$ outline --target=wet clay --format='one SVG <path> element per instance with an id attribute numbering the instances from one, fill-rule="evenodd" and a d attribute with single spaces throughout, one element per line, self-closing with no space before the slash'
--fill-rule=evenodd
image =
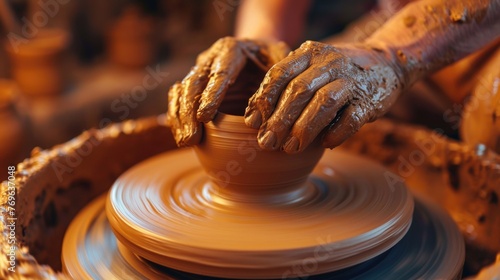
<path id="1" fill-rule="evenodd" d="M 195 149 L 183 149 L 158 155 L 135 166 L 120 176 L 111 189 L 107 197 L 97 201 L 75 219 L 64 240 L 63 259 L 65 272 L 76 278 L 105 279 L 127 275 L 142 279 L 167 279 L 171 273 L 187 273 L 206 276 L 242 279 L 260 279 L 302 277 L 304 272 L 296 271 L 307 262 L 314 262 L 314 270 L 307 266 L 307 276 L 334 272 L 346 278 L 356 275 L 363 277 L 368 268 L 385 261 L 386 268 L 373 270 L 374 275 L 383 271 L 385 276 L 443 275 L 448 279 L 459 277 L 464 255 L 463 242 L 458 231 L 449 218 L 435 222 L 423 218 L 413 235 L 445 233 L 447 242 L 430 238 L 429 249 L 434 251 L 438 258 L 433 260 L 432 265 L 419 264 L 418 268 L 407 267 L 402 271 L 396 271 L 391 263 L 400 261 L 403 249 L 392 251 L 407 235 L 414 217 L 414 201 L 404 184 L 391 182 L 383 175 L 388 172 L 376 163 L 338 151 L 325 152 L 317 145 L 312 146 L 301 155 L 259 150 L 256 138 L 257 130 L 246 127 L 242 117 L 220 114 L 210 123 L 205 125 L 203 142 Z M 429 256 L 420 256 L 420 262 L 427 262 Z M 409 234 L 411 240 L 401 244 L 416 244 Z M 448 246 L 452 246 L 458 250 L 449 250 Z M 452 251 L 454 255 L 442 257 Z M 106 212 L 102 213 L 104 202 Z"/>
<path id="2" fill-rule="evenodd" d="M 259 129 L 259 144 L 264 149 L 273 150 L 282 149 L 289 153 L 302 151 L 320 134 L 323 138 L 323 146 L 330 148 L 334 148 L 358 131 L 365 123 L 370 122 L 383 115 L 392 105 L 401 93 L 419 79 L 462 58 L 486 45 L 500 34 L 500 3 L 494 0 L 486 1 L 419 1 L 408 5 L 396 14 L 373 34 L 360 44 L 339 44 L 334 46 L 318 42 L 307 41 L 270 69 L 264 78 L 259 89 L 251 99 L 245 115 L 247 125 Z"/>
<path id="3" fill-rule="evenodd" d="M 383 56 L 389 59 L 400 77 L 403 88 L 407 88 L 417 80 L 478 50 L 500 35 L 500 2 L 496 0 L 436 1 L 427 0 L 410 3 L 365 41 L 365 45 L 377 50 Z"/>
<path id="4" fill-rule="evenodd" d="M 319 245 L 328 248 L 328 257 L 318 259 L 314 275 L 352 266 L 373 258 L 395 245 L 404 235 L 410 226 L 414 200 L 403 185 L 390 186 L 383 176 L 383 168 L 365 160 L 340 153 L 328 153 L 315 168 L 324 150 L 318 146 L 313 146 L 303 154 L 289 155 L 284 153 L 259 150 L 256 138 L 257 130 L 246 127 L 241 116 L 219 115 L 212 123 L 205 125 L 205 140 L 196 149 L 201 165 L 192 150 L 183 150 L 155 157 L 138 165 L 121 176 L 111 189 L 106 208 L 107 216 L 118 241 L 131 252 L 154 263 L 183 271 L 210 276 L 236 278 L 280 278 L 285 271 L 309 258 L 314 258 Z"/>
<path id="5" fill-rule="evenodd" d="M 176 269 L 210 276 L 238 278 L 280 278 L 282 273 L 307 258 L 313 258 L 319 245 L 329 249 L 328 258 L 320 258 L 315 274 L 341 269 L 363 262 L 389 249 L 403 237 L 410 225 L 413 203 L 410 195 L 404 187 L 396 186 L 391 191 L 380 172 L 380 167 L 370 165 L 360 170 L 365 176 L 361 179 L 356 174 L 354 167 L 365 163 L 346 155 L 330 153 L 317 167 L 310 178 L 293 198 L 276 202 L 263 196 L 262 201 L 233 201 L 211 183 L 197 162 L 192 151 L 185 150 L 149 160 L 123 175 L 112 188 L 107 205 L 107 216 L 118 240 L 134 253 L 155 263 Z M 335 158 L 338 164 L 331 164 Z"/>
<path id="6" fill-rule="evenodd" d="M 323 240 L 321 245 L 332 248 L 327 258 L 318 259 L 315 274 L 330 272 L 358 264 L 385 252 L 402 238 L 410 226 L 414 202 L 403 185 L 390 186 L 383 176 L 383 167 L 346 155 L 332 153 L 316 166 L 324 151 L 319 145 L 313 145 L 303 153 L 292 155 L 280 152 L 263 151 L 259 149 L 256 138 L 257 131 L 244 125 L 243 117 L 219 113 L 214 121 L 205 125 L 203 142 L 195 148 L 199 163 L 191 150 L 183 150 L 146 161 L 122 175 L 115 183 L 110 192 L 106 210 L 110 224 L 119 242 L 134 254 L 157 264 L 180 270 L 209 276 L 235 278 L 280 278 L 284 271 L 306 259 L 315 257 L 319 240 Z M 357 172 L 363 175 L 362 179 L 356 176 Z"/>
<path id="7" fill-rule="evenodd" d="M 307 41 L 269 69 L 256 93 L 251 98 L 245 115 L 247 124 L 259 130 L 259 144 L 262 149 L 271 150 L 281 149 L 288 153 L 301 152 L 320 135 L 326 148 L 334 148 L 358 131 L 365 124 L 385 114 L 400 94 L 418 80 L 480 49 L 500 35 L 500 2 L 496 0 L 439 1 L 423 0 L 408 4 L 369 37 L 360 44 L 329 45 L 318 42 Z M 169 107 L 174 135 L 181 146 L 194 145 L 200 141 L 201 122 L 207 122 L 213 119 L 224 94 L 235 79 L 234 73 L 239 73 L 247 56 L 244 50 L 251 50 L 251 41 L 243 44 L 234 38 L 224 38 L 199 57 L 197 64 L 184 80 L 173 87 L 169 93 Z"/>
<path id="8" fill-rule="evenodd" d="M 263 149 L 270 150 L 282 149 L 289 154 L 303 151 L 320 135 L 324 146 L 330 148 L 336 147 L 361 128 L 364 123 L 372 121 L 383 114 L 395 101 L 399 93 L 400 79 L 390 65 L 381 61 L 377 61 L 373 53 L 361 47 L 346 45 L 335 46 L 313 41 L 307 41 L 267 72 L 259 88 L 250 100 L 245 115 L 246 124 L 259 130 L 259 144 Z"/>
<path id="9" fill-rule="evenodd" d="M 269 152 L 261 150 L 256 139 L 257 131 L 244 125 L 242 116 L 238 116 L 219 113 L 212 122 L 205 124 L 204 140 L 194 148 L 201 165 L 212 182 L 217 188 L 218 196 L 223 196 L 229 200 L 245 203 L 287 204 L 304 198 L 304 185 L 309 175 L 320 159 L 325 150 L 319 145 L 315 145 L 299 154 L 288 154 L 280 152 Z"/>
<path id="10" fill-rule="evenodd" d="M 198 56 L 196 64 L 182 81 L 174 84 L 170 89 L 168 95 L 168 102 L 167 121 L 179 146 L 190 146 L 198 144 L 201 139 L 201 122 L 209 122 L 214 118 L 229 89 L 237 80 L 239 76 L 246 77 L 253 72 L 265 72 L 274 64 L 286 56 L 289 50 L 285 43 L 272 43 L 260 41 L 239 39 L 231 37 L 226 37 L 220 39 L 207 50 Z M 254 64 L 260 69 L 256 71 L 244 71 L 248 64 Z M 262 77 L 257 76 L 258 83 Z"/>
<path id="11" fill-rule="evenodd" d="M 136 222 L 143 223 L 152 217 L 148 230 L 160 226 L 164 230 L 171 229 L 163 238 L 141 235 L 141 240 L 157 247 L 155 251 L 164 253 L 163 243 L 184 240 L 204 243 L 197 249 L 190 248 L 187 255 L 174 254 L 172 258 L 162 257 L 164 262 L 211 275 L 223 275 L 236 278 L 263 278 L 254 273 L 255 265 L 260 265 L 272 271 L 275 279 L 305 277 L 313 279 L 459 279 L 464 257 L 463 239 L 454 222 L 441 210 L 420 200 L 416 199 L 413 213 L 408 217 L 408 207 L 401 202 L 391 201 L 391 192 L 376 191 L 370 181 L 375 179 L 371 173 L 364 179 L 351 180 L 352 172 L 346 172 L 340 163 L 331 164 L 333 158 L 361 165 L 368 163 L 368 169 L 378 166 L 364 160 L 335 151 L 327 151 L 314 171 L 314 180 L 326 180 L 338 177 L 326 196 L 335 195 L 333 204 L 328 202 L 332 197 L 309 199 L 317 208 L 304 203 L 294 211 L 290 208 L 265 209 L 269 214 L 282 213 L 281 217 L 265 216 L 256 209 L 254 213 L 245 208 L 241 214 L 228 211 L 235 205 L 219 205 L 219 209 L 207 206 L 206 212 L 187 211 L 186 199 L 190 194 L 178 198 L 169 204 L 180 206 L 176 211 L 169 208 L 172 219 L 160 224 L 168 216 L 158 216 L 167 213 L 166 207 L 144 207 L 148 202 L 150 206 L 167 205 L 163 202 L 157 203 L 151 200 L 159 193 L 144 190 L 137 192 L 150 197 L 148 201 L 135 206 L 129 219 L 142 215 Z M 207 279 L 206 277 L 179 271 L 157 265 L 137 256 L 130 244 L 122 243 L 114 233 L 104 210 L 107 196 L 102 196 L 81 212 L 70 225 L 64 241 L 63 256 L 64 271 L 73 278 L 84 279 L 105 279 L 130 277 L 134 279 Z M 397 236 L 387 222 L 378 228 L 375 224 L 382 222 L 385 218 L 375 217 L 375 213 L 394 215 L 392 221 L 399 225 L 392 228 L 403 228 L 402 219 L 411 219 L 412 223 L 406 235 L 390 249 L 378 257 L 367 248 L 381 249 L 378 246 L 372 247 L 377 240 L 383 243 Z M 272 229 L 254 236 L 246 231 L 238 244 L 230 233 L 243 232 L 238 228 L 200 228 L 205 220 L 214 219 L 214 211 L 225 215 L 218 218 L 215 225 L 220 226 L 221 220 L 244 223 L 245 230 L 253 232 L 264 225 Z M 197 160 L 193 151 L 184 150 L 158 156 L 150 161 L 160 161 L 170 158 L 170 164 Z M 307 253 L 291 245 L 307 242 L 306 237 L 294 238 L 295 230 L 299 229 L 298 234 L 304 233 L 307 226 L 312 226 L 316 230 L 309 238 L 316 251 L 310 258 L 306 258 Z M 364 259 L 360 264 L 323 275 L 325 263 L 341 265 L 354 259 Z M 271 248 L 290 247 L 287 251 L 274 251 L 275 258 L 270 260 L 266 256 L 251 257 L 261 251 L 264 245 Z M 400 204 L 400 212 L 384 209 L 383 200 L 388 200 L 390 205 Z M 247 264 L 238 275 L 233 264 L 243 261 Z M 206 231 L 211 234 L 218 230 L 220 235 L 204 242 Z M 264 233 L 268 241 L 254 248 Z M 179 250 L 188 245 L 180 243 L 168 250 Z M 302 262 L 306 259 L 314 262 L 315 270 Z M 406 195 L 399 186 L 396 190 L 399 199 Z M 278 235 L 273 230 L 290 222 L 289 227 L 281 228 Z M 326 218 L 322 211 L 335 212 L 331 218 Z M 191 262 L 196 259 L 204 259 L 209 265 Z M 241 255 L 244 249 L 250 251 L 249 259 Z M 372 230 L 365 236 L 359 234 L 369 228 L 371 223 Z M 321 228 L 330 228 L 331 233 L 320 233 Z M 225 256 L 230 259 L 226 264 L 218 263 Z M 182 220 L 174 211 L 182 212 L 186 217 Z M 199 254 L 201 250 L 210 251 L 213 255 Z M 302 255 L 293 261 L 294 251 Z M 366 193 L 360 183 L 368 184 Z M 343 240 L 348 235 L 359 237 Z M 279 261 L 287 266 L 278 267 Z M 139 238 L 138 231 L 131 234 Z M 319 221 L 329 224 L 321 226 Z M 366 250 L 361 254 L 357 249 Z M 183 227 L 183 232 L 175 232 Z M 369 241 L 361 245 L 361 240 Z M 193 189 L 184 191 L 193 193 Z M 316 223 L 311 219 L 320 219 Z M 408 204 L 413 205 L 411 198 Z M 280 254 L 286 257 L 282 260 Z"/>

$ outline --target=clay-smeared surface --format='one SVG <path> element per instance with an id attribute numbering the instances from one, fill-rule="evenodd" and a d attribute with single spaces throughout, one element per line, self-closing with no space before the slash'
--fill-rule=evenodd
<path id="1" fill-rule="evenodd" d="M 237 80 L 240 75 L 247 78 L 255 75 L 255 73 L 266 71 L 274 64 L 286 56 L 289 49 L 283 42 L 275 43 L 226 37 L 220 39 L 211 47 L 200 54 L 197 58 L 196 64 L 182 81 L 174 84 L 170 89 L 168 95 L 168 104 L 167 121 L 179 146 L 188 146 L 197 144 L 201 140 L 202 127 L 201 122 L 207 122 L 213 119 L 230 88 Z M 249 64 L 256 66 L 261 70 L 244 71 Z"/>
<path id="2" fill-rule="evenodd" d="M 182 150 L 158 156 L 139 164 L 121 176 L 110 191 L 107 209 L 108 218 L 119 240 L 133 252 L 156 263 L 194 273 L 222 277 L 280 278 L 283 272 L 307 258 L 314 258 L 316 249 L 324 245 L 330 252 L 328 258 L 318 259 L 317 274 L 358 264 L 387 250 L 403 237 L 410 225 L 413 206 L 411 196 L 403 185 L 388 186 L 383 174 L 383 168 L 366 160 L 338 152 L 327 152 L 308 180 L 300 190 L 301 195 L 285 204 L 275 204 L 272 200 L 252 203 L 233 201 L 221 196 L 217 186 L 211 183 L 191 150 Z"/>
<path id="3" fill-rule="evenodd" d="M 218 195 L 232 201 L 263 203 L 283 204 L 295 200 L 305 199 L 306 191 L 303 187 L 307 178 L 322 156 L 324 149 L 317 143 L 299 154 L 287 154 L 283 152 L 264 151 L 260 149 L 257 139 L 258 130 L 246 126 L 241 116 L 218 113 L 214 120 L 204 125 L 204 140 L 194 148 L 201 165 L 213 183 L 218 186 Z"/>
<path id="4" fill-rule="evenodd" d="M 434 206 L 416 199 L 411 226 L 404 238 L 384 254 L 370 261 L 336 272 L 319 275 L 301 274 L 311 280 L 318 279 L 459 279 L 464 256 L 463 239 L 452 220 L 443 212 Z M 208 277 L 200 276 L 181 272 L 151 264 L 137 257 L 119 243 L 113 233 L 106 217 L 105 208 L 106 196 L 102 196 L 82 211 L 73 222 L 65 237 L 63 253 L 63 261 L 66 273 L 78 279 L 107 279 L 128 277 L 135 279 L 215 279 Z M 283 271 L 279 278 L 295 278 L 300 276 L 291 267 Z M 318 241 L 318 256 L 323 256 L 331 252 Z M 305 273 L 303 269 L 299 273 Z"/>
<path id="5" fill-rule="evenodd" d="M 245 116 L 247 125 L 259 129 L 259 144 L 264 149 L 271 150 L 282 149 L 289 153 L 301 152 L 320 134 L 323 138 L 323 146 L 331 148 L 336 147 L 355 133 L 366 123 L 373 121 L 386 113 L 402 92 L 408 89 L 417 81 L 444 67 L 449 65 L 482 48 L 500 36 L 500 0 L 467 0 L 463 1 L 423 0 L 410 2 L 360 44 L 344 43 L 335 46 L 318 42 L 307 41 L 286 56 L 272 64 L 266 64 L 270 68 L 262 80 L 259 88 L 249 101 Z M 173 133 L 180 146 L 196 145 L 200 140 L 201 122 L 208 122 L 214 117 L 226 91 L 234 81 L 251 51 L 247 50 L 267 50 L 251 42 L 242 42 L 234 38 L 229 37 L 220 40 L 199 56 L 197 64 L 181 83 L 177 83 L 169 92 L 169 118 Z M 353 36 L 359 37 L 358 29 Z"/>

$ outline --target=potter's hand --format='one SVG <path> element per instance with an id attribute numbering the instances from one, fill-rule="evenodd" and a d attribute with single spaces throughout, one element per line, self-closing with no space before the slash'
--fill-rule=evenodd
<path id="1" fill-rule="evenodd" d="M 220 105 L 229 86 L 234 83 L 239 74 L 249 59 L 264 71 L 286 56 L 289 51 L 288 47 L 283 43 L 267 43 L 258 41 L 238 39 L 231 37 L 226 37 L 219 40 L 208 49 L 199 55 L 195 65 L 182 82 L 175 83 L 168 92 L 168 100 L 167 123 L 170 127 L 179 146 L 195 145 L 201 140 L 201 122 L 207 122 L 213 119 Z"/>
<path id="2" fill-rule="evenodd" d="M 331 148 L 336 147 L 353 134 L 364 124 L 373 120 L 385 113 L 400 92 L 401 84 L 394 69 L 395 65 L 390 66 L 388 62 L 373 49 L 363 46 L 345 45 L 337 47 L 317 42 L 307 41 L 268 71 L 259 89 L 251 99 L 245 114 L 245 123 L 254 128 L 259 128 L 258 141 L 263 149 L 273 150 L 281 148 L 289 154 L 303 150 L 322 132 L 323 146 Z"/>

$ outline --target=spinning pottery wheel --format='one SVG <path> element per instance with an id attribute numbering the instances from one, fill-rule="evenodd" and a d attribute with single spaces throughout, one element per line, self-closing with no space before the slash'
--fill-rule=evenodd
<path id="1" fill-rule="evenodd" d="M 121 175 L 107 195 L 96 200 L 82 211 L 73 221 L 65 236 L 62 255 L 64 271 L 74 278 L 97 279 L 199 279 L 214 277 L 248 279 L 281 279 L 307 277 L 311 279 L 371 279 L 379 277 L 386 279 L 459 279 L 464 258 L 463 239 L 453 222 L 438 209 L 412 197 L 403 184 L 390 181 L 384 168 L 368 160 L 338 151 L 325 151 L 318 145 L 314 145 L 303 153 L 291 156 L 281 152 L 266 152 L 259 150 L 256 141 L 256 131 L 245 126 L 242 117 L 219 113 L 214 121 L 205 125 L 205 135 L 202 143 L 193 150 L 185 149 L 160 154 L 137 165 Z"/>

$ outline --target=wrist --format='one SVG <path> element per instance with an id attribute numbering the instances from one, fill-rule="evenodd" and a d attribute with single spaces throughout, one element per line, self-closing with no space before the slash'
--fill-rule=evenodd
<path id="1" fill-rule="evenodd" d="M 390 106 L 395 103 L 398 97 L 408 84 L 406 78 L 405 74 L 398 62 L 393 60 L 393 56 L 387 53 L 381 48 L 380 49 L 372 45 L 359 43 L 361 44 L 348 44 L 335 46 L 342 54 L 350 58 L 352 62 L 362 68 L 368 84 L 371 84 L 370 97 L 378 106 L 373 107 L 375 118 L 384 115 Z"/>
<path id="2" fill-rule="evenodd" d="M 391 69 L 398 81 L 397 86 L 401 92 L 402 91 L 410 87 L 417 79 L 416 75 L 411 75 L 411 70 L 409 65 L 417 65 L 416 61 L 410 61 L 402 51 L 389 47 L 383 43 L 371 41 L 365 41 L 364 43 L 357 45 L 367 52 L 373 66 L 375 65 L 386 68 Z"/>

